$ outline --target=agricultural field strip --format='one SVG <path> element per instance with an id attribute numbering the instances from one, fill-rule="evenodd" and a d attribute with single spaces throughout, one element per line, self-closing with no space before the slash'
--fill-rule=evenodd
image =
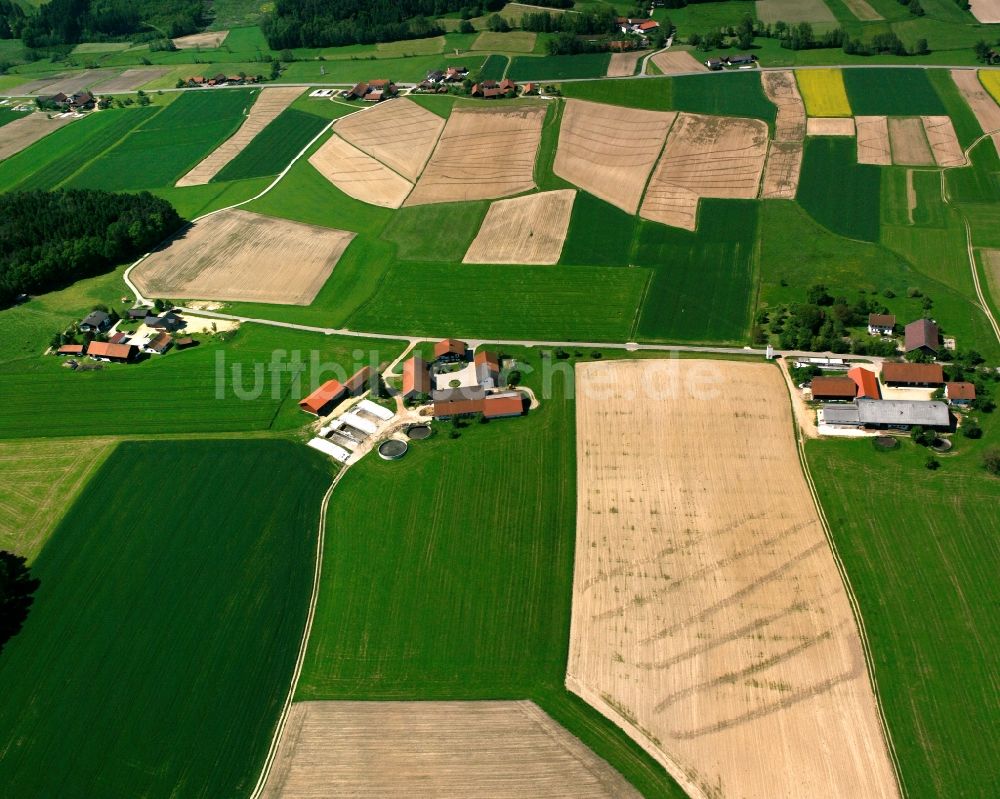
<path id="1" fill-rule="evenodd" d="M 923 125 L 919 118 L 909 118 L 889 117 L 888 122 L 889 136 L 893 159 L 893 163 L 902 165 L 927 166 L 934 164 L 934 158 L 927 140 Z"/>
<path id="2" fill-rule="evenodd" d="M 666 75 L 675 74 L 689 74 L 693 72 L 708 72 L 707 66 L 693 56 L 687 51 L 662 51 L 652 56 L 650 60 Z"/>
<path id="3" fill-rule="evenodd" d="M 49 118 L 46 114 L 36 112 L 20 118 L 0 127 L 0 160 L 6 159 L 27 148 L 53 131 L 66 125 L 75 120 L 73 116 L 65 115 Z"/>
<path id="4" fill-rule="evenodd" d="M 641 795 L 606 763 L 530 701 L 378 701 L 308 701 L 293 704 L 280 748 L 261 796 L 268 799 L 286 796 L 419 797 L 467 797 L 471 799 L 519 799 L 526 796 L 545 796 L 554 799 L 636 799 Z"/>
<path id="5" fill-rule="evenodd" d="M 856 136 L 854 119 L 850 117 L 808 117 L 807 122 L 807 135 L 812 136 Z"/>
<path id="6" fill-rule="evenodd" d="M 625 52 L 613 53 L 607 69 L 606 77 L 629 77 L 635 75 L 637 62 L 646 55 L 649 51 L 634 50 Z"/>
<path id="7" fill-rule="evenodd" d="M 794 199 L 798 189 L 803 153 L 803 142 L 806 131 L 806 116 L 804 103 L 799 92 L 794 73 L 790 71 L 770 71 L 761 73 L 762 86 L 768 99 L 778 107 L 775 129 L 775 138 L 769 145 L 764 170 L 760 197 L 764 199 Z"/>
<path id="8" fill-rule="evenodd" d="M 413 188 L 413 184 L 381 162 L 345 141 L 334 132 L 308 159 L 310 164 L 331 183 L 350 197 L 371 204 L 396 209 L 400 208 Z"/>
<path id="9" fill-rule="evenodd" d="M 968 104 L 984 132 L 990 134 L 998 154 L 1000 156 L 1000 104 L 986 91 L 975 70 L 955 69 L 951 71 L 953 81 Z"/>
<path id="10" fill-rule="evenodd" d="M 830 68 L 795 70 L 796 79 L 806 107 L 809 117 L 846 117 L 851 115 L 851 107 L 845 87 L 841 70 Z"/>
<path id="11" fill-rule="evenodd" d="M 768 131 L 766 123 L 758 119 L 710 116 L 681 112 L 671 130 L 663 152 L 650 180 L 639 211 L 641 217 L 673 226 L 694 230 L 696 226 L 698 199 L 702 197 L 737 199 L 752 199 L 757 197 L 768 146 Z"/>
<path id="12" fill-rule="evenodd" d="M 569 226 L 573 203 L 576 192 L 570 188 L 492 202 L 479 231 L 463 258 L 463 263 L 516 264 L 556 264 L 559 260 Z"/>
<path id="13" fill-rule="evenodd" d="M 772 365 L 728 362 L 620 361 L 577 365 L 578 536 L 567 685 L 617 723 L 666 766 L 693 796 L 739 795 L 763 799 L 775 796 L 900 797 L 854 616 L 798 460 L 786 388 Z"/>
<path id="14" fill-rule="evenodd" d="M 641 201 L 643 189 L 655 164 L 663 149 L 667 135 L 677 116 L 676 112 L 659 112 L 625 108 L 579 100 L 566 100 L 562 119 L 553 171 L 559 176 L 629 213 L 635 213 Z"/>
<path id="15" fill-rule="evenodd" d="M 261 131 L 276 118 L 296 99 L 303 93 L 301 87 L 263 88 L 237 131 L 204 159 L 176 182 L 176 187 L 183 187 L 207 184 L 219 171 L 240 154 Z"/>
<path id="16" fill-rule="evenodd" d="M 946 167 L 963 166 L 967 162 L 959 142 L 951 119 L 947 116 L 922 116 L 921 121 L 936 164 L 937 166 Z"/>
<path id="17" fill-rule="evenodd" d="M 866 164 L 887 166 L 892 164 L 892 154 L 890 143 L 887 116 L 856 116 L 855 120 L 857 143 L 857 159 L 859 164 Z"/>

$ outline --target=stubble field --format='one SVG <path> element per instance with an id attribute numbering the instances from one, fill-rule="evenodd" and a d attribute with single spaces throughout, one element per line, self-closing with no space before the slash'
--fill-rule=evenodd
<path id="1" fill-rule="evenodd" d="M 51 118 L 46 114 L 36 112 L 15 120 L 0 127 L 0 160 L 6 159 L 25 149 L 52 132 L 75 120 L 70 116 L 59 116 Z"/>
<path id="2" fill-rule="evenodd" d="M 554 264 L 559 261 L 569 224 L 576 191 L 569 189 L 528 195 L 523 197 L 497 201 L 491 204 L 481 227 L 463 259 L 463 263 L 514 264 Z"/>
<path id="3" fill-rule="evenodd" d="M 887 116 L 859 116 L 855 118 L 857 142 L 857 160 L 859 164 L 884 165 L 892 165 L 892 152 L 890 142 Z"/>
<path id="4" fill-rule="evenodd" d="M 352 198 L 371 204 L 394 209 L 400 208 L 414 186 L 399 174 L 334 134 L 308 158 L 310 164 L 336 187 Z"/>
<path id="5" fill-rule="evenodd" d="M 903 165 L 926 166 L 934 163 L 934 159 L 929 146 L 923 126 L 919 118 L 889 118 L 888 127 L 890 142 L 894 163 Z"/>
<path id="6" fill-rule="evenodd" d="M 578 366 L 577 423 L 578 534 L 567 685 L 615 720 L 664 763 L 693 796 L 892 798 L 899 797 L 850 604 L 798 462 L 786 387 L 772 365 L 683 361 L 611 361 Z"/>

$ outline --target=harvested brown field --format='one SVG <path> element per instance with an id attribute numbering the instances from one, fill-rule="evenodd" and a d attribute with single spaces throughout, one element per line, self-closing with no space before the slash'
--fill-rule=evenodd
<path id="1" fill-rule="evenodd" d="M 655 55 L 650 60 L 665 74 L 672 74 L 708 71 L 706 66 L 687 51 L 678 50 L 662 52 Z"/>
<path id="2" fill-rule="evenodd" d="M 58 80 L 63 79 L 72 75 L 72 73 L 58 73 L 60 74 L 46 76 L 27 81 L 5 90 L 4 94 L 11 96 L 23 96 L 40 92 L 47 87 L 55 84 Z"/>
<path id="3" fill-rule="evenodd" d="M 35 112 L 0 127 L 0 160 L 8 158 L 33 144 L 53 131 L 73 121 L 75 117 L 68 115 L 61 115 L 50 118 L 45 112 Z"/>
<path id="4" fill-rule="evenodd" d="M 457 108 L 452 112 L 431 157 L 406 205 L 491 199 L 517 194 L 535 187 L 533 172 L 546 108 L 535 104 L 486 109 Z"/>
<path id="5" fill-rule="evenodd" d="M 585 363 L 577 366 L 577 540 L 567 685 L 620 726 L 665 765 L 692 797 L 851 799 L 898 799 L 899 795 L 851 606 L 799 463 L 788 394 L 780 371 L 771 364 L 676 359 Z"/>
<path id="6" fill-rule="evenodd" d="M 974 17 L 981 23 L 1000 23 L 1000 0 L 970 0 L 970 10 Z"/>
<path id="7" fill-rule="evenodd" d="M 904 165 L 930 165 L 934 163 L 934 158 L 931 152 L 923 126 L 919 118 L 889 118 L 888 127 L 893 163 Z"/>
<path id="8" fill-rule="evenodd" d="M 207 184 L 221 170 L 247 147 L 252 140 L 302 93 L 301 87 L 263 88 L 237 131 L 185 175 L 177 181 L 176 186 L 181 187 Z"/>
<path id="9" fill-rule="evenodd" d="M 5 94 L 12 96 L 19 96 L 31 94 L 46 95 L 56 94 L 61 92 L 68 95 L 93 87 L 105 80 L 111 79 L 119 74 L 119 69 L 105 68 L 62 73 L 28 81 L 6 90 Z"/>
<path id="10" fill-rule="evenodd" d="M 136 266 L 130 276 L 145 296 L 179 299 L 208 299 L 302 305 L 311 303 L 355 234 L 265 216 L 240 210 L 230 209 L 213 214 L 196 222 L 180 236 Z"/>
<path id="11" fill-rule="evenodd" d="M 855 136 L 855 126 L 853 118 L 849 117 L 838 118 L 826 117 L 809 117 L 807 121 L 807 135 L 812 136 Z"/>
<path id="12" fill-rule="evenodd" d="M 767 125 L 761 120 L 745 118 L 707 116 L 696 114 L 680 113 L 671 131 L 662 155 L 650 181 L 640 211 L 640 216 L 666 224 L 693 229 L 691 214 L 692 198 L 707 197 L 750 199 L 757 197 L 768 146 Z"/>
<path id="13" fill-rule="evenodd" d="M 952 69 L 951 74 L 952 78 L 976 117 L 983 131 L 988 132 L 1000 131 L 1000 107 L 990 94 L 986 90 L 980 81 L 976 70 L 964 69 Z M 998 154 L 1000 154 L 1000 132 L 996 132 L 991 136 Z"/>
<path id="14" fill-rule="evenodd" d="M 546 192 L 492 202 L 478 233 L 464 257 L 463 263 L 548 265 L 558 263 L 568 229 L 576 192 L 570 189 Z"/>
<path id="15" fill-rule="evenodd" d="M 577 100 L 566 100 L 553 170 L 559 176 L 629 213 L 636 213 L 646 181 L 663 148 L 665 139 L 676 117 L 676 112 L 660 112 L 641 110 Z"/>
<path id="16" fill-rule="evenodd" d="M 347 116 L 336 123 L 334 129 L 346 141 L 377 159 L 412 182 L 416 181 L 426 164 L 446 124 L 446 120 L 406 98 L 401 98 L 378 104 L 368 110 Z"/>
<path id="17" fill-rule="evenodd" d="M 637 799 L 640 795 L 621 775 L 529 701 L 368 702 L 356 701 L 314 701 L 293 704 L 263 795 L 264 799 L 291 799 L 334 796 L 379 799 L 404 796 L 413 799 L 519 799 L 544 796 L 553 799 Z"/>
<path id="18" fill-rule="evenodd" d="M 806 129 L 806 110 L 792 71 L 768 71 L 761 73 L 762 86 L 766 96 L 778 109 L 775 127 L 775 141 L 800 141 L 804 138 Z"/>
<path id="19" fill-rule="evenodd" d="M 761 197 L 765 199 L 795 199 L 800 176 L 803 153 L 803 141 L 773 141 L 770 145 L 764 170 Z"/>
<path id="20" fill-rule="evenodd" d="M 859 164 L 886 165 L 892 165 L 892 156 L 889 138 L 888 121 L 886 116 L 857 116 L 855 120 L 857 140 L 857 159 Z"/>
<path id="21" fill-rule="evenodd" d="M 367 203 L 395 209 L 401 206 L 412 189 L 413 184 L 375 159 L 333 134 L 309 159 L 309 163 L 338 188 L 349 196 Z"/>
<path id="22" fill-rule="evenodd" d="M 949 116 L 922 116 L 921 121 L 936 164 L 943 167 L 958 166 L 965 164 L 965 157 L 956 135 L 952 121 Z"/>
<path id="23" fill-rule="evenodd" d="M 844 0 L 845 4 L 851 12 L 858 20 L 865 21 L 879 21 L 885 19 L 880 13 L 865 0 Z"/>
<path id="24" fill-rule="evenodd" d="M 145 67 L 126 70 L 119 75 L 101 83 L 98 88 L 101 93 L 108 93 L 129 91 L 137 89 L 171 71 L 169 67 Z"/>
<path id="25" fill-rule="evenodd" d="M 178 37 L 173 39 L 174 45 L 179 49 L 193 49 L 197 48 L 214 49 L 221 47 L 229 33 L 228 30 L 215 31 L 205 32 Z"/>
<path id="26" fill-rule="evenodd" d="M 649 50 L 632 50 L 634 51 L 616 52 L 612 54 L 610 60 L 606 75 L 608 77 L 627 77 L 635 74 L 637 62 L 648 54 Z"/>

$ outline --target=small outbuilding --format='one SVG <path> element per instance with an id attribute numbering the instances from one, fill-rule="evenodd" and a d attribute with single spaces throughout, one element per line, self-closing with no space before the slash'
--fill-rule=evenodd
<path id="1" fill-rule="evenodd" d="M 133 361 L 138 352 L 137 347 L 132 344 L 113 344 L 109 342 L 104 342 L 92 341 L 87 348 L 87 355 L 92 358 L 122 363 L 127 363 Z"/>
<path id="2" fill-rule="evenodd" d="M 55 354 L 62 356 L 82 356 L 85 351 L 84 345 L 76 344 L 67 344 L 59 347 Z"/>
<path id="3" fill-rule="evenodd" d="M 163 354 L 168 351 L 173 344 L 173 338 L 169 333 L 163 332 L 156 336 L 146 347 L 146 351 L 152 354 Z"/>
<path id="4" fill-rule="evenodd" d="M 500 365 L 498 353 L 483 350 L 476 353 L 474 359 L 475 364 L 476 378 L 480 386 L 485 389 L 494 389 L 499 386 L 500 376 Z"/>
<path id="5" fill-rule="evenodd" d="M 811 391 L 813 400 L 820 401 L 853 401 L 857 393 L 857 385 L 849 376 L 817 376 L 811 380 Z"/>
<path id="6" fill-rule="evenodd" d="M 969 382 L 948 382 L 945 386 L 945 397 L 949 404 L 955 406 L 970 406 L 976 399 L 976 388 L 974 384 Z"/>

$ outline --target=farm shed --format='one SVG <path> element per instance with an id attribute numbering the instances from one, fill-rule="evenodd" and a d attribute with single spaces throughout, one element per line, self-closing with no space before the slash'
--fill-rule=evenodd
<path id="1" fill-rule="evenodd" d="M 939 339 L 940 334 L 938 325 L 931 320 L 921 319 L 910 323 L 905 326 L 904 343 L 906 353 L 921 351 L 929 355 L 936 355 L 940 349 Z"/>
<path id="2" fill-rule="evenodd" d="M 465 359 L 468 346 L 464 341 L 449 338 L 437 342 L 434 346 L 434 353 L 435 361 L 443 361 L 452 362 Z"/>
<path id="3" fill-rule="evenodd" d="M 431 397 L 436 402 L 449 402 L 463 400 L 469 400 L 480 401 L 486 398 L 486 390 L 481 386 L 475 386 L 467 385 L 462 387 L 439 389 L 432 391 Z"/>
<path id="4" fill-rule="evenodd" d="M 819 376 L 812 379 L 811 386 L 812 398 L 817 401 L 849 401 L 854 400 L 857 394 L 857 385 L 850 377 L 846 376 L 829 377 Z"/>
<path id="5" fill-rule="evenodd" d="M 128 362 L 134 359 L 137 352 L 137 347 L 131 344 L 112 344 L 108 342 L 103 342 L 93 341 L 88 348 L 87 353 L 91 358 L 100 359 L 104 359 L 117 362 Z"/>
<path id="6" fill-rule="evenodd" d="M 142 307 L 137 308 L 128 309 L 127 316 L 129 320 L 143 320 L 150 315 L 148 308 Z"/>
<path id="7" fill-rule="evenodd" d="M 392 411 L 377 404 L 367 399 L 363 399 L 358 404 L 357 409 L 368 413 L 383 421 L 390 421 L 395 415 Z"/>
<path id="8" fill-rule="evenodd" d="M 335 379 L 326 382 L 298 403 L 300 408 L 309 413 L 320 416 L 343 398 L 347 393 L 345 386 Z"/>
<path id="9" fill-rule="evenodd" d="M 371 367 L 365 366 L 349 378 L 344 385 L 345 390 L 352 396 L 356 396 L 364 392 L 369 385 L 372 373 Z"/>
<path id="10" fill-rule="evenodd" d="M 195 346 L 197 343 L 193 338 L 189 337 L 184 337 L 179 339 L 175 342 L 178 349 L 181 350 Z"/>
<path id="11" fill-rule="evenodd" d="M 375 434 L 378 428 L 377 425 L 361 417 L 352 411 L 348 411 L 340 416 L 337 420 L 363 433 L 367 436 Z"/>
<path id="12" fill-rule="evenodd" d="M 418 356 L 413 356 L 404 362 L 403 367 L 402 395 L 404 400 L 409 400 L 419 395 L 428 395 L 431 390 L 431 380 L 429 364 Z"/>
<path id="13" fill-rule="evenodd" d="M 937 364 L 925 364 L 888 362 L 883 364 L 882 371 L 882 382 L 887 385 L 909 387 L 933 387 L 940 386 L 945 382 L 942 367 Z"/>
<path id="14" fill-rule="evenodd" d="M 896 317 L 891 314 L 870 314 L 868 322 L 868 332 L 872 335 L 892 335 L 896 321 Z"/>
<path id="15" fill-rule="evenodd" d="M 524 401 L 522 395 L 518 392 L 507 394 L 500 394 L 487 397 L 483 402 L 483 414 L 487 419 L 519 416 L 524 414 Z"/>
<path id="16" fill-rule="evenodd" d="M 500 377 L 500 368 L 499 357 L 497 353 L 485 350 L 476 353 L 474 360 L 477 380 L 482 388 L 487 389 L 493 389 L 497 387 Z"/>
<path id="17" fill-rule="evenodd" d="M 874 429 L 908 429 L 918 425 L 928 428 L 946 430 L 951 427 L 951 416 L 946 404 L 939 401 L 879 400 L 861 399 L 852 405 L 844 406 L 822 406 L 823 420 L 826 424 L 837 426 L 850 426 Z"/>
<path id="18" fill-rule="evenodd" d="M 847 373 L 847 377 L 853 381 L 856 385 L 857 393 L 857 398 L 881 399 L 881 392 L 876 374 L 870 370 L 860 367 L 853 367 Z"/>
<path id="19" fill-rule="evenodd" d="M 976 389 L 974 384 L 967 382 L 950 382 L 945 384 L 945 397 L 950 405 L 968 406 L 976 400 Z"/>
<path id="20" fill-rule="evenodd" d="M 84 354 L 84 346 L 77 344 L 67 344 L 58 348 L 57 355 L 64 356 L 79 356 Z"/>
<path id="21" fill-rule="evenodd" d="M 341 463 L 346 463 L 350 456 L 350 452 L 335 444 L 320 438 L 313 438 L 308 442 L 308 446 L 329 456 Z"/>

